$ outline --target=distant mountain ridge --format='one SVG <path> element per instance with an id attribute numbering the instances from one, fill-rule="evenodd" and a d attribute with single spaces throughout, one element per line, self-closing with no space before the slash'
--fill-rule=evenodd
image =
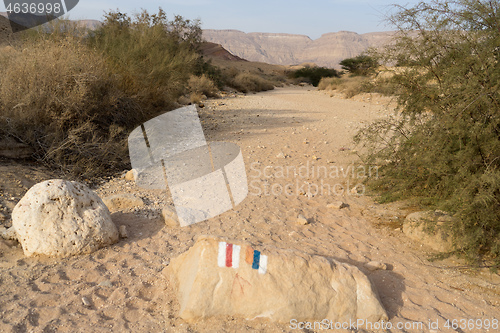
<path id="1" fill-rule="evenodd" d="M 227 50 L 235 55 L 248 60 L 283 65 L 295 65 L 303 63 L 315 63 L 321 66 L 340 68 L 339 62 L 344 59 L 357 56 L 371 47 L 380 48 L 390 42 L 396 32 L 380 32 L 361 34 L 345 31 L 323 34 L 320 38 L 313 40 L 305 35 L 277 33 L 247 33 L 236 30 L 220 30 L 204 29 L 203 34 L 204 40 L 221 45 Z"/>
<path id="2" fill-rule="evenodd" d="M 305 35 L 280 33 L 247 33 L 237 30 L 222 30 L 204 29 L 203 38 L 208 42 L 218 44 L 237 57 L 251 61 L 282 65 L 295 65 L 305 63 L 314 63 L 320 66 L 335 68 L 340 68 L 339 62 L 344 59 L 357 56 L 371 47 L 379 48 L 389 43 L 396 32 L 379 32 L 360 34 L 353 32 L 344 31 L 323 34 L 320 38 L 314 40 Z M 96 20 L 80 20 L 76 21 L 79 26 L 95 29 L 99 27 L 102 23 Z M 0 12 L 0 16 L 7 16 L 5 12 Z M 209 52 L 217 52 L 216 47 Z"/>

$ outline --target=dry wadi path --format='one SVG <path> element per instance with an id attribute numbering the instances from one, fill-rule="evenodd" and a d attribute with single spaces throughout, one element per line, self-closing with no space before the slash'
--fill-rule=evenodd
<path id="1" fill-rule="evenodd" d="M 249 241 L 258 247 L 263 244 L 321 255 L 358 266 L 373 282 L 389 315 L 392 329 L 368 330 L 378 332 L 495 332 L 500 329 L 480 329 L 479 324 L 492 326 L 500 320 L 500 278 L 485 271 L 470 271 L 452 259 L 430 262 L 428 249 L 407 239 L 398 227 L 408 212 L 399 205 L 383 206 L 378 204 L 359 187 L 357 195 L 350 191 L 371 170 L 361 163 L 353 152 L 351 137 L 360 126 L 392 112 L 386 100 L 373 96 L 359 97 L 355 100 L 347 100 L 305 87 L 287 87 L 268 92 L 244 96 L 233 96 L 206 102 L 200 113 L 207 140 L 233 142 L 242 149 L 249 183 L 249 196 L 235 209 L 207 221 L 183 228 L 169 228 L 163 224 L 159 212 L 165 204 L 172 204 L 161 192 L 141 190 L 132 182 L 119 178 L 111 180 L 96 190 L 101 196 L 120 193 L 134 193 L 145 201 L 146 207 L 126 209 L 113 214 L 114 223 L 127 225 L 129 237 L 110 247 L 91 254 L 64 259 L 24 258 L 21 250 L 14 242 L 0 241 L 0 332 L 293 332 L 293 325 L 272 323 L 262 318 L 250 321 L 239 318 L 212 318 L 189 325 L 176 317 L 178 304 L 164 271 L 170 260 L 190 247 L 197 235 L 208 234 Z M 386 263 L 388 270 L 369 271 L 362 265 L 372 260 Z M 329 203 L 340 200 L 349 206 L 339 210 L 326 207 Z M 312 222 L 306 225 L 297 224 L 297 214 L 305 215 Z M 461 326 L 454 330 L 445 328 L 446 320 Z M 474 320 L 474 326 L 468 329 L 461 320 Z M 297 329 L 302 332 L 327 331 L 310 329 Z M 340 329 L 334 332 L 356 331 Z"/>

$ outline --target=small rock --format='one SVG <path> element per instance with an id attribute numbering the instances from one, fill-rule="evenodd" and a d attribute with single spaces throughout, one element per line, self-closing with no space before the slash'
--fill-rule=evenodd
<path id="1" fill-rule="evenodd" d="M 119 194 L 110 196 L 101 199 L 111 212 L 115 212 L 117 211 L 124 210 L 136 207 L 140 207 L 144 206 L 143 199 L 139 198 L 132 194 Z"/>
<path id="2" fill-rule="evenodd" d="M 2 213 L 0 211 L 0 221 L 2 221 L 6 220 L 6 216 Z"/>
<path id="3" fill-rule="evenodd" d="M 346 204 L 341 201 L 336 201 L 327 205 L 327 208 L 336 209 L 341 209 L 347 207 L 347 204 Z"/>
<path id="4" fill-rule="evenodd" d="M 180 224 L 176 213 L 175 208 L 168 206 L 162 210 L 162 215 L 164 219 L 165 224 L 170 227 L 176 227 L 180 226 Z"/>
<path id="5" fill-rule="evenodd" d="M 365 264 L 364 267 L 371 271 L 380 270 L 385 270 L 387 269 L 387 265 L 383 263 L 376 261 L 372 261 Z"/>
<path id="6" fill-rule="evenodd" d="M 133 169 L 132 169 L 126 173 L 125 176 L 125 180 L 132 181 L 136 181 L 138 176 L 138 174 L 137 170 Z"/>
<path id="7" fill-rule="evenodd" d="M 14 228 L 8 228 L 8 229 L 2 226 L 0 226 L 0 237 L 1 237 L 6 240 L 17 240 L 17 234 Z"/>
<path id="8" fill-rule="evenodd" d="M 128 238 L 128 234 L 127 230 L 126 225 L 121 225 L 119 228 L 119 233 L 121 238 Z"/>
<path id="9" fill-rule="evenodd" d="M 4 205 L 7 209 L 12 210 L 14 209 L 16 205 L 15 198 L 13 198 L 9 199 L 10 200 L 4 202 Z"/>
<path id="10" fill-rule="evenodd" d="M 106 280 L 98 284 L 98 286 L 103 287 L 109 287 L 109 288 L 113 286 L 111 282 L 112 281 Z"/>
<path id="11" fill-rule="evenodd" d="M 285 154 L 282 152 L 281 152 L 275 157 L 280 158 L 286 158 Z"/>
<path id="12" fill-rule="evenodd" d="M 83 298 L 82 296 L 82 302 L 85 307 L 91 307 L 91 303 L 89 299 L 88 298 L 84 296 Z"/>
<path id="13" fill-rule="evenodd" d="M 297 223 L 301 225 L 305 225 L 309 224 L 309 223 L 308 219 L 304 216 L 305 215 L 299 214 L 297 218 Z"/>

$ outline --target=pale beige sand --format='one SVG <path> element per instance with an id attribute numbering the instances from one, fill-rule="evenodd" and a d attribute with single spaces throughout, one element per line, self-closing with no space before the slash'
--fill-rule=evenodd
<path id="1" fill-rule="evenodd" d="M 440 330 L 446 331 L 444 325 L 446 319 L 500 319 L 500 282 L 498 276 L 483 271 L 469 272 L 457 267 L 453 260 L 429 262 L 427 249 L 410 241 L 396 228 L 408 211 L 398 209 L 402 205 L 381 206 L 365 195 L 354 195 L 347 191 L 335 197 L 325 185 L 346 184 L 348 176 L 332 174 L 312 175 L 311 170 L 332 170 L 362 165 L 352 152 L 351 137 L 361 125 L 390 113 L 383 99 L 345 100 L 306 88 L 281 88 L 270 92 L 229 98 L 207 102 L 201 113 L 208 141 L 225 141 L 237 143 L 243 151 L 250 188 L 249 196 L 234 210 L 190 227 L 170 229 L 163 225 L 158 213 L 162 206 L 171 202 L 158 192 L 140 190 L 131 182 L 116 178 L 97 190 L 101 196 L 123 192 L 135 193 L 145 200 L 147 207 L 113 214 L 114 222 L 127 225 L 129 237 L 115 245 L 92 254 L 65 259 L 24 258 L 21 249 L 12 242 L 0 241 L 0 332 L 291 332 L 290 325 L 272 323 L 264 319 L 249 321 L 238 318 L 213 318 L 190 325 L 177 318 L 178 303 L 163 271 L 170 259 L 187 250 L 197 235 L 208 234 L 249 241 L 258 246 L 262 244 L 294 249 L 325 256 L 356 265 L 368 275 L 378 290 L 392 324 L 418 322 L 424 323 L 423 329 L 394 329 L 390 332 L 428 332 L 427 322 L 439 320 Z M 388 264 L 390 270 L 369 272 L 362 265 L 372 259 Z M 340 210 L 326 209 L 327 203 L 341 199 L 350 206 Z M 295 224 L 298 213 L 314 220 L 305 226 Z M 309 164 L 309 175 L 303 170 L 296 176 L 292 170 Z M 269 195 L 257 192 L 264 190 L 265 183 L 277 193 Z M 287 184 L 293 184 L 288 195 L 278 191 Z M 360 173 L 350 180 L 350 188 L 363 177 Z M 297 193 L 307 190 L 306 182 L 312 185 L 313 193 Z M 315 193 L 313 184 L 322 186 L 323 192 Z M 461 330 L 465 332 L 486 332 L 478 328 Z M 279 174 L 287 165 L 290 174 Z M 90 307 L 83 304 L 82 297 L 89 301 Z M 281 152 L 288 158 L 277 157 Z"/>

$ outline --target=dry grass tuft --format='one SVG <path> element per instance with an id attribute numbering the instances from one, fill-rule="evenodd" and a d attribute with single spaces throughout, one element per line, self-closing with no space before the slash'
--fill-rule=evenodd
<path id="1" fill-rule="evenodd" d="M 270 81 L 269 81 L 262 77 L 255 74 L 249 73 L 239 73 L 230 81 L 230 85 L 235 88 L 245 93 L 250 92 L 255 92 L 266 91 L 274 89 L 274 84 Z"/>
<path id="2" fill-rule="evenodd" d="M 193 75 L 189 78 L 188 83 L 188 89 L 192 95 L 204 95 L 207 97 L 219 97 L 219 91 L 215 84 L 209 77 L 204 74 L 200 75 L 202 76 L 197 76 Z"/>
<path id="3" fill-rule="evenodd" d="M 391 79 L 375 79 L 371 77 L 361 76 L 344 76 L 341 78 L 324 78 L 319 82 L 318 87 L 319 90 L 335 90 L 343 93 L 346 98 L 351 98 L 362 93 L 379 93 L 385 95 L 393 95 L 397 93 L 394 85 Z"/>

